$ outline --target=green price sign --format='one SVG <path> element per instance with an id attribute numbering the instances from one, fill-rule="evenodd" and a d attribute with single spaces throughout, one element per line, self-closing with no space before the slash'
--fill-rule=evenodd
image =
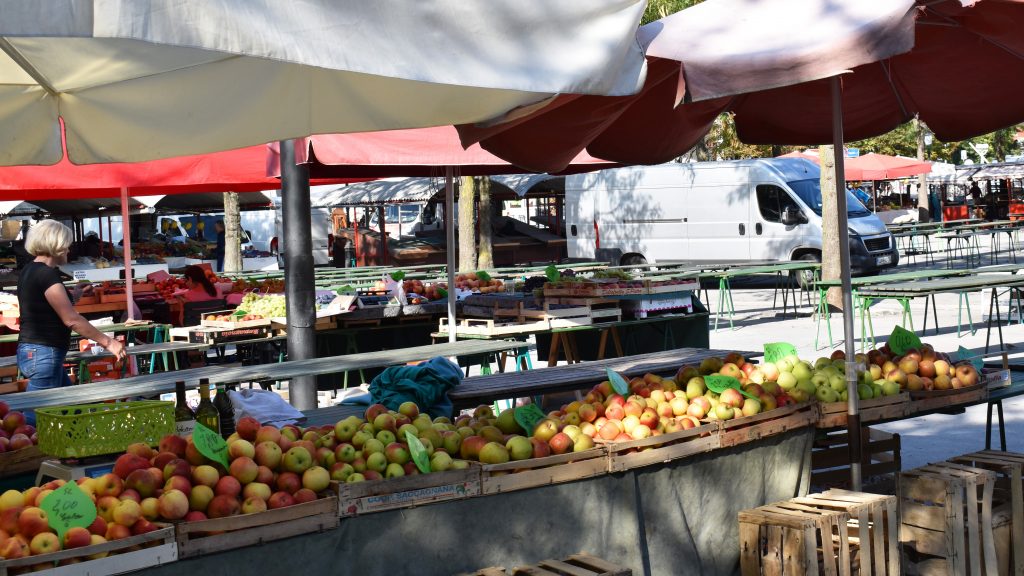
<path id="1" fill-rule="evenodd" d="M 773 343 L 766 343 L 764 346 L 764 361 L 775 363 L 790 355 L 797 355 L 797 352 L 794 346 L 785 342 L 777 342 Z"/>
<path id="2" fill-rule="evenodd" d="M 984 364 L 982 357 L 977 357 L 971 358 L 972 355 L 971 352 L 961 345 L 958 350 L 959 357 L 961 361 L 969 360 L 971 364 L 979 373 L 982 371 Z"/>
<path id="3" fill-rule="evenodd" d="M 83 492 L 75 482 L 68 482 L 44 498 L 41 504 L 40 508 L 46 512 L 50 527 L 54 529 L 62 541 L 66 532 L 71 528 L 76 527 L 88 528 L 97 516 L 96 506 L 88 495 Z"/>
<path id="4" fill-rule="evenodd" d="M 207 427 L 197 423 L 192 434 L 193 441 L 198 451 L 205 457 L 214 462 L 222 464 L 225 468 L 229 467 L 227 444 L 221 436 Z"/>
<path id="5" fill-rule="evenodd" d="M 732 377 L 715 374 L 704 376 L 704 381 L 708 389 L 718 394 L 722 393 L 727 389 L 732 388 L 738 391 L 743 395 L 749 398 L 757 399 L 755 396 L 743 390 L 739 380 Z"/>
<path id="6" fill-rule="evenodd" d="M 408 430 L 406 430 L 406 440 L 409 447 L 410 453 L 413 461 L 422 474 L 426 474 L 431 472 L 430 459 L 424 446 L 418 437 L 414 435 Z"/>
<path id="7" fill-rule="evenodd" d="M 534 404 L 528 404 L 528 405 L 515 408 L 514 417 L 516 421 L 528 435 L 532 433 L 537 423 L 548 417 L 539 407 Z"/>
<path id="8" fill-rule="evenodd" d="M 556 283 L 561 279 L 561 275 L 557 267 L 553 265 L 549 265 L 545 270 L 545 275 L 548 281 L 552 283 Z"/>
<path id="9" fill-rule="evenodd" d="M 606 375 L 613 389 L 619 394 L 626 397 L 629 393 L 629 388 L 628 383 L 622 376 L 608 368 L 606 368 Z"/>
<path id="10" fill-rule="evenodd" d="M 893 330 L 889 338 L 888 343 L 891 350 L 898 355 L 904 355 L 908 350 L 920 348 L 922 343 L 919 337 L 915 334 L 897 325 Z"/>

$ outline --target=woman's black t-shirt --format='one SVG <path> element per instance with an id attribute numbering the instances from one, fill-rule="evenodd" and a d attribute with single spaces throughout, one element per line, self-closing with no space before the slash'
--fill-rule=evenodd
<path id="1" fill-rule="evenodd" d="M 61 284 L 60 276 L 57 270 L 39 262 L 31 262 L 21 270 L 18 285 L 18 296 L 21 318 L 21 329 L 18 342 L 39 344 L 65 350 L 69 347 L 71 330 L 64 323 L 46 299 L 45 291 L 55 284 Z"/>

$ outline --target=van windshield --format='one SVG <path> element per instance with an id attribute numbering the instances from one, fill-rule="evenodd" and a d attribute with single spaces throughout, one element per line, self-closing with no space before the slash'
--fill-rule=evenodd
<path id="1" fill-rule="evenodd" d="M 820 186 L 820 181 L 816 179 L 807 179 L 787 182 L 787 184 L 807 206 L 811 208 L 818 216 L 822 216 L 822 198 Z M 854 218 L 868 216 L 872 214 L 856 197 L 851 191 L 846 190 L 847 206 L 848 218 Z"/>

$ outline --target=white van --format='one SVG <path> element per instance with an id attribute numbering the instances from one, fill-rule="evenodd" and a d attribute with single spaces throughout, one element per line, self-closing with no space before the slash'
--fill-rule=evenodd
<path id="1" fill-rule="evenodd" d="M 663 261 L 716 262 L 821 260 L 822 238 L 820 175 L 819 166 L 805 159 L 757 159 L 725 162 L 679 163 L 614 169 L 565 177 L 565 192 L 568 251 L 569 258 L 591 258 L 627 264 L 652 263 Z M 898 253 L 892 236 L 880 220 L 847 191 L 852 269 L 857 274 L 871 273 L 897 265 Z"/>

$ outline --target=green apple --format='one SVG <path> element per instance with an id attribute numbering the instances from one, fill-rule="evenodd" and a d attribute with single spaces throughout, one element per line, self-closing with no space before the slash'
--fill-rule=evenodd
<path id="1" fill-rule="evenodd" d="M 837 392 L 837 393 L 847 389 L 847 383 L 845 377 L 841 375 L 836 375 L 829 378 L 829 384 L 831 388 Z"/>
<path id="2" fill-rule="evenodd" d="M 296 446 L 289 449 L 284 455 L 282 459 L 282 464 L 286 470 L 300 475 L 312 466 L 312 456 L 306 448 L 300 446 Z"/>

